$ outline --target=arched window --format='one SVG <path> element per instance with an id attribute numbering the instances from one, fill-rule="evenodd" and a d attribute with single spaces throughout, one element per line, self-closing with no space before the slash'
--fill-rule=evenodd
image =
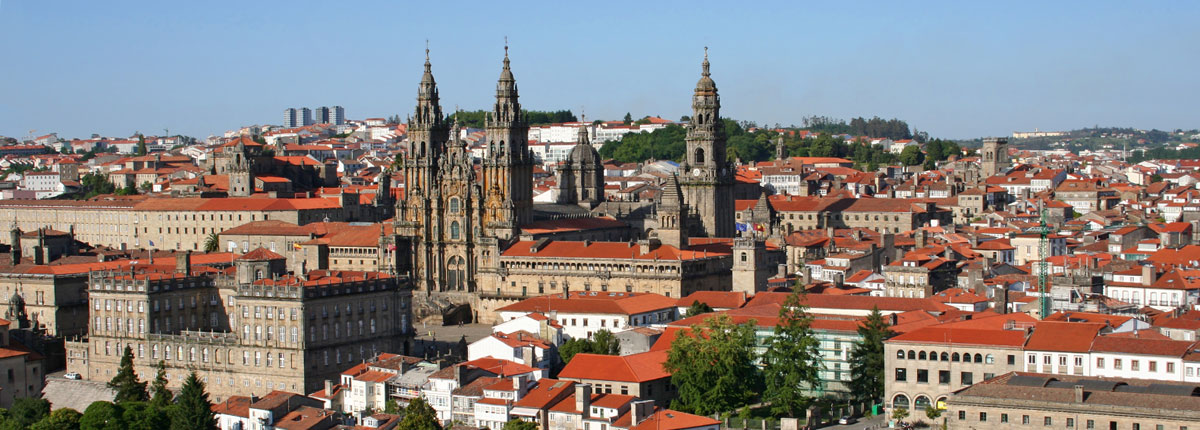
<path id="1" fill-rule="evenodd" d="M 255 271 L 255 280 L 258 280 L 263 279 L 263 271 L 260 269 L 259 269 Z"/>
<path id="2" fill-rule="evenodd" d="M 897 359 L 905 359 L 905 354 L 903 350 L 898 350 L 897 353 Z"/>
<path id="3" fill-rule="evenodd" d="M 956 352 L 952 354 L 952 358 L 951 361 L 956 362 L 960 361 L 960 354 Z"/>
<path id="4" fill-rule="evenodd" d="M 923 410 L 927 409 L 931 406 L 931 402 L 929 397 L 923 395 L 919 395 L 921 396 L 916 397 L 914 403 L 914 410 Z"/>
<path id="5" fill-rule="evenodd" d="M 460 202 L 458 198 L 454 197 L 449 200 L 449 209 L 451 213 L 458 213 L 460 209 Z"/>
<path id="6" fill-rule="evenodd" d="M 926 360 L 928 357 L 927 358 L 927 354 L 925 351 L 921 351 L 918 356 L 918 359 L 922 360 Z"/>
<path id="7" fill-rule="evenodd" d="M 893 399 L 892 405 L 894 409 L 898 409 L 902 408 L 905 409 L 909 409 L 911 405 L 909 399 L 906 395 L 902 394 L 897 394 Z"/>
<path id="8" fill-rule="evenodd" d="M 938 353 L 936 352 L 930 352 L 929 355 L 929 360 L 932 361 L 938 361 Z"/>
<path id="9" fill-rule="evenodd" d="M 985 357 L 985 363 L 988 364 L 994 364 L 994 356 L 991 354 L 987 354 Z"/>
<path id="10" fill-rule="evenodd" d="M 943 361 L 948 361 L 949 359 L 949 357 L 947 353 L 946 352 L 942 352 L 940 355 L 940 359 Z"/>
<path id="11" fill-rule="evenodd" d="M 703 148 L 696 148 L 694 157 L 694 161 L 695 163 L 700 164 L 704 163 L 704 152 Z"/>
<path id="12" fill-rule="evenodd" d="M 983 361 L 983 356 L 980 354 L 976 353 L 974 356 L 974 363 L 982 363 Z"/>
<path id="13" fill-rule="evenodd" d="M 910 350 L 907 353 L 907 358 L 911 360 L 912 359 L 916 359 L 915 352 L 916 351 Z"/>
<path id="14" fill-rule="evenodd" d="M 451 239 L 456 239 L 454 240 L 460 239 L 460 226 L 458 221 L 453 221 L 450 226 Z"/>

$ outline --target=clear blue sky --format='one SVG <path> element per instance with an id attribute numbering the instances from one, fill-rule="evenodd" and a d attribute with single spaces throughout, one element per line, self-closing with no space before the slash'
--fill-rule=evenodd
<path id="1" fill-rule="evenodd" d="M 426 38 L 431 40 L 433 66 L 446 110 L 490 107 L 503 53 L 503 36 L 510 38 L 512 64 L 526 109 L 586 109 L 589 118 L 618 119 L 626 112 L 675 118 L 690 113 L 689 94 L 699 74 L 703 46 L 709 46 L 713 74 L 723 97 L 724 116 L 767 123 L 797 124 L 808 115 L 898 117 L 935 136 L 961 138 L 1008 134 L 1014 130 L 1065 129 L 1101 125 L 1167 129 L 1199 127 L 1200 73 L 1200 2 L 1141 2 L 895 2 L 682 2 L 367 1 L 72 1 L 0 0 L 0 135 L 24 137 L 30 128 L 67 137 L 172 132 L 202 137 L 244 125 L 279 123 L 286 106 L 342 105 L 351 119 L 409 113 L 413 108 Z"/>

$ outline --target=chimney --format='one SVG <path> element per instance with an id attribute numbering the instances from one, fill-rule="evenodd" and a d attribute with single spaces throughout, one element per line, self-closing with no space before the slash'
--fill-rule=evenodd
<path id="1" fill-rule="evenodd" d="M 513 384 L 513 388 L 514 390 L 519 392 L 522 390 L 523 386 L 522 380 L 520 376 L 516 376 L 512 377 Z"/>
<path id="2" fill-rule="evenodd" d="M 575 396 L 576 410 L 580 412 L 582 418 L 586 419 L 590 417 L 590 409 L 591 403 L 590 398 L 592 394 L 592 387 L 588 384 L 575 383 Z"/>
<path id="3" fill-rule="evenodd" d="M 465 369 L 463 365 L 459 364 L 454 366 L 454 379 L 456 384 L 460 387 L 466 384 L 464 380 L 465 376 Z"/>
<path id="4" fill-rule="evenodd" d="M 333 390 L 333 384 L 331 380 L 325 380 L 324 383 L 324 392 L 326 397 L 328 397 L 332 396 Z"/>
<path id="5" fill-rule="evenodd" d="M 636 425 L 649 418 L 654 414 L 654 400 L 642 400 L 633 402 L 631 406 L 632 419 L 631 423 L 631 427 Z"/>
<path id="6" fill-rule="evenodd" d="M 534 350 L 535 346 L 529 345 L 522 348 L 522 360 L 524 361 L 524 365 L 532 367 L 536 367 Z"/>
<path id="7" fill-rule="evenodd" d="M 33 248 L 34 252 L 34 265 L 41 265 L 45 264 L 45 249 L 41 246 L 36 246 Z"/>
<path id="8" fill-rule="evenodd" d="M 1073 389 L 1074 393 L 1074 401 L 1077 403 L 1084 403 L 1084 387 L 1081 385 L 1074 385 Z"/>
<path id="9" fill-rule="evenodd" d="M 190 276 L 191 256 L 191 252 L 190 250 L 183 253 L 176 253 L 176 272 L 185 276 Z"/>
<path id="10" fill-rule="evenodd" d="M 1142 272 L 1141 281 L 1143 286 L 1150 286 L 1156 281 L 1156 277 L 1157 273 L 1155 267 L 1152 265 L 1144 265 L 1142 268 Z"/>
<path id="11" fill-rule="evenodd" d="M 926 247 L 926 231 L 922 229 L 919 229 L 914 233 L 915 247 L 919 249 Z"/>

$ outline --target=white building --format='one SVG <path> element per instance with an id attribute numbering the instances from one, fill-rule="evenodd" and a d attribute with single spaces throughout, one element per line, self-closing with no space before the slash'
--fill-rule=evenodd
<path id="1" fill-rule="evenodd" d="M 578 291 L 532 298 L 498 309 L 502 323 L 533 313 L 545 314 L 563 327 L 563 331 L 568 338 L 590 338 L 596 331 L 605 330 L 615 333 L 640 326 L 662 325 L 675 320 L 678 316 L 675 307 L 676 300 L 661 295 L 649 293 Z"/>
<path id="2" fill-rule="evenodd" d="M 468 345 L 468 360 L 474 360 L 484 358 L 493 358 L 511 361 L 532 367 L 548 370 L 552 364 L 551 344 L 528 332 L 518 331 L 510 333 L 496 333 L 478 340 Z"/>

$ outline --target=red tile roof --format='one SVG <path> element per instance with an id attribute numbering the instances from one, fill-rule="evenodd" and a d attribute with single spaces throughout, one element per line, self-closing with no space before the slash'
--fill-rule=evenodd
<path id="1" fill-rule="evenodd" d="M 565 299 L 559 294 L 530 298 L 498 309 L 497 312 L 526 312 L 547 313 L 551 311 L 570 313 L 632 315 L 675 308 L 676 300 L 661 295 L 649 293 L 601 292 L 578 291 L 569 293 L 569 298 Z"/>
<path id="2" fill-rule="evenodd" d="M 1042 321 L 1037 323 L 1026 344 L 1026 350 L 1047 351 L 1077 352 L 1084 353 L 1088 352 L 1093 342 L 1105 325 L 1097 323 L 1086 323 Z"/>
<path id="3" fill-rule="evenodd" d="M 661 367 L 667 358 L 667 351 L 651 351 L 624 356 L 616 356 L 582 353 L 575 355 L 559 374 L 559 378 L 577 380 L 598 380 L 628 382 L 646 382 L 670 377 L 672 375 Z"/>

